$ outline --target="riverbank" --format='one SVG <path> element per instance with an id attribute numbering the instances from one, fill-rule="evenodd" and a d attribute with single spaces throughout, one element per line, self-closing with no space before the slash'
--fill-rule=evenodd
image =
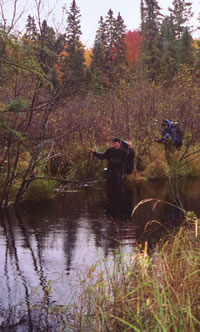
<path id="1" fill-rule="evenodd" d="M 192 213 L 182 213 L 181 206 L 199 216 L 200 179 L 184 178 L 172 188 L 166 181 L 139 181 L 133 188 L 133 208 L 136 209 L 133 218 L 127 220 L 123 215 L 118 218 L 113 218 L 103 183 L 74 189 L 69 189 L 57 194 L 55 198 L 49 201 L 25 201 L 23 206 L 11 206 L 7 209 L 1 210 L 0 225 L 0 244 L 1 248 L 0 271 L 2 287 L 2 296 L 5 300 L 0 303 L 1 314 L 0 321 L 1 328 L 11 329 L 14 324 L 16 331 L 46 330 L 77 331 L 98 331 L 117 330 L 119 322 L 119 331 L 134 330 L 127 323 L 141 331 L 152 331 L 161 329 L 151 316 L 156 314 L 165 328 L 170 314 L 176 316 L 176 310 L 187 310 L 187 298 L 184 302 L 178 292 L 182 290 L 188 298 L 187 292 L 191 292 L 189 314 L 194 315 L 193 288 L 189 291 L 189 287 L 196 287 L 195 297 L 199 290 L 195 283 L 199 278 L 198 266 L 199 262 L 199 242 L 197 226 L 198 218 Z M 180 309 L 174 299 L 173 294 L 183 302 Z M 180 204 L 175 207 L 171 203 L 174 198 L 179 199 Z M 179 289 L 179 284 L 184 282 L 184 289 Z M 159 297 L 163 312 L 159 312 Z M 184 331 L 184 329 L 175 329 L 173 324 L 171 330 Z M 166 311 L 166 324 L 162 322 Z M 129 202 L 125 198 L 124 203 L 129 206 Z M 176 197 L 174 189 L 178 189 Z M 168 301 L 170 309 L 164 301 Z M 121 324 L 122 319 L 125 323 Z"/>
<path id="2" fill-rule="evenodd" d="M 176 234 L 169 235 L 164 239 L 160 241 L 153 253 L 148 253 L 148 243 L 145 244 L 144 248 L 138 248 L 137 254 L 132 256 L 126 257 L 120 255 L 120 249 L 116 253 L 116 258 L 114 266 L 112 270 L 107 266 L 106 261 L 103 263 L 104 269 L 100 272 L 97 264 L 90 268 L 82 281 L 82 292 L 76 306 L 73 310 L 73 319 L 70 323 L 65 321 L 63 328 L 65 329 L 69 327 L 69 331 L 153 331 L 180 331 L 184 332 L 191 331 L 196 332 L 200 327 L 200 285 L 199 280 L 200 274 L 199 270 L 200 254 L 200 238 L 198 229 L 199 221 L 193 213 L 188 213 L 182 225 Z"/>

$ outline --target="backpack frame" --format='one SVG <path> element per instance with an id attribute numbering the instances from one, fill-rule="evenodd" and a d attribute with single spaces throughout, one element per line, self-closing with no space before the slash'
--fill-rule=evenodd
<path id="1" fill-rule="evenodd" d="M 176 138 L 176 139 L 175 143 L 176 147 L 181 147 L 183 143 L 183 138 L 182 133 L 179 122 L 177 121 L 171 121 L 172 127 L 172 129 L 173 127 L 175 132 Z"/>

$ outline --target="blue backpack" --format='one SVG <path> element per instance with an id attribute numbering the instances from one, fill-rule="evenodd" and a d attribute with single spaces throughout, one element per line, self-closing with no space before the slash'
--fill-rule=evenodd
<path id="1" fill-rule="evenodd" d="M 172 120 L 171 124 L 172 122 L 172 127 L 170 128 L 173 128 L 175 133 L 175 138 L 174 143 L 176 147 L 181 147 L 183 143 L 183 137 L 179 122 L 175 121 L 173 122 Z"/>

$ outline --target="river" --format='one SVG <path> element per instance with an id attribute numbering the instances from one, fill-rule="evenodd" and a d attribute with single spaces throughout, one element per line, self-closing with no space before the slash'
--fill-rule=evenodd
<path id="1" fill-rule="evenodd" d="M 34 312 L 35 308 L 46 301 L 45 306 L 60 305 L 66 305 L 73 302 L 79 291 L 79 284 L 86 270 L 94 264 L 106 260 L 110 265 L 116 252 L 120 248 L 120 254 L 134 256 L 138 245 L 142 247 L 147 240 L 149 250 L 153 250 L 157 242 L 168 232 L 176 231 L 183 220 L 183 213 L 181 209 L 195 212 L 199 218 L 200 212 L 200 178 L 191 178 L 172 183 L 165 181 L 141 181 L 124 187 L 123 194 L 120 202 L 113 201 L 106 191 L 105 184 L 88 185 L 74 190 L 63 190 L 57 194 L 54 200 L 41 202 L 27 202 L 17 207 L 11 206 L 6 210 L 2 210 L 0 214 L 0 280 L 1 284 L 0 297 L 0 331 L 19 332 L 40 331 L 38 317 Z M 130 217 L 132 209 L 143 200 L 143 203 L 136 210 L 132 218 Z M 156 199 L 160 202 L 155 206 Z M 144 201 L 149 199 L 155 199 L 151 201 Z"/>

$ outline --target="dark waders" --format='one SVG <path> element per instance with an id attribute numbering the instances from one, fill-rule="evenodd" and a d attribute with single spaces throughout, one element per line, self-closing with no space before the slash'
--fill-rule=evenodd
<path id="1" fill-rule="evenodd" d="M 116 216 L 119 215 L 121 209 L 122 193 L 123 173 L 119 168 L 112 168 L 107 171 L 107 190 L 108 200 L 110 205 L 111 213 Z"/>

